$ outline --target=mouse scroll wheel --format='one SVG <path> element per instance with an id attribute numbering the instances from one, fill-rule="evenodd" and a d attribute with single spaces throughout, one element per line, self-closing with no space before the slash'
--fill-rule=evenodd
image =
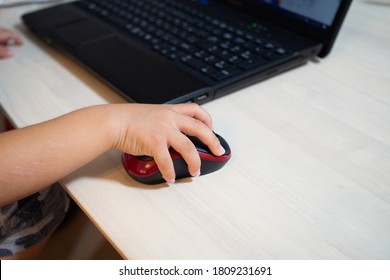
<path id="1" fill-rule="evenodd" d="M 152 161 L 153 159 L 153 157 L 145 155 L 140 155 L 142 156 L 136 156 L 137 159 L 144 161 Z"/>

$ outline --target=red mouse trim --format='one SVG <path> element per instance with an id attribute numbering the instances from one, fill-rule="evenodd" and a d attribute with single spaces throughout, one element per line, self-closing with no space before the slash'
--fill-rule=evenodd
<path id="1" fill-rule="evenodd" d="M 126 171 L 132 175 L 138 177 L 146 177 L 154 174 L 160 171 L 154 159 L 148 160 L 142 160 L 135 156 L 129 154 L 123 153 L 122 156 L 122 163 Z M 201 160 L 208 161 L 215 161 L 219 162 L 224 161 L 228 161 L 231 157 L 231 153 L 224 155 L 220 156 L 216 156 L 208 153 L 198 152 Z M 172 149 L 170 153 L 172 160 L 175 160 L 182 157 L 178 152 Z"/>
<path id="2" fill-rule="evenodd" d="M 159 171 L 158 167 L 154 160 L 145 161 L 139 159 L 135 156 L 128 154 L 123 153 L 122 156 L 122 163 L 124 167 L 127 172 L 134 176 L 141 177 L 146 177 L 151 175 L 154 174 Z"/>
<path id="3" fill-rule="evenodd" d="M 225 155 L 219 156 L 214 156 L 216 155 L 200 152 L 198 152 L 199 155 L 201 160 L 214 161 L 220 162 L 221 161 L 226 161 L 230 159 L 231 157 L 231 153 Z"/>

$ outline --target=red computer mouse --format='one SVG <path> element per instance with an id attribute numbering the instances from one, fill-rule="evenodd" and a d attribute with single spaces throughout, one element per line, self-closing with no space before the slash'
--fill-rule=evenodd
<path id="1" fill-rule="evenodd" d="M 153 158 L 149 156 L 136 156 L 124 153 L 122 155 L 122 164 L 127 173 L 135 180 L 145 184 L 157 184 L 165 182 L 160 171 L 159 170 L 157 165 Z M 195 146 L 201 160 L 201 176 L 221 169 L 231 157 L 231 151 L 229 146 L 225 140 L 220 136 L 216 134 L 222 146 L 225 150 L 224 154 L 220 156 L 215 156 L 206 145 L 201 142 L 198 138 L 192 136 L 188 136 Z M 191 177 L 187 165 L 182 156 L 178 152 L 171 148 L 170 152 L 173 162 L 177 179 L 188 177 Z"/>

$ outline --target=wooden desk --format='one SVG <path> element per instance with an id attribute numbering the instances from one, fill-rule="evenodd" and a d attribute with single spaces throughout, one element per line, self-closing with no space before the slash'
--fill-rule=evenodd
<path id="1" fill-rule="evenodd" d="M 227 139 L 233 152 L 232 160 L 221 171 L 198 178 L 179 181 L 173 185 L 144 186 L 130 179 L 121 166 L 119 152 L 109 152 L 65 178 L 62 182 L 72 196 L 123 257 L 134 259 L 390 259 L 390 23 L 390 6 L 368 4 L 362 0 L 354 2 L 333 50 L 329 57 L 317 63 L 312 63 L 204 105 L 214 118 L 216 131 Z M 20 127 L 49 119 L 84 106 L 124 100 L 78 65 L 60 53 L 46 46 L 26 31 L 19 19 L 20 13 L 37 7 L 30 6 L 21 8 L 0 10 L 1 25 L 19 32 L 25 40 L 25 47 L 14 49 L 14 58 L 0 61 L 0 100 L 2 108 L 13 122 Z"/>

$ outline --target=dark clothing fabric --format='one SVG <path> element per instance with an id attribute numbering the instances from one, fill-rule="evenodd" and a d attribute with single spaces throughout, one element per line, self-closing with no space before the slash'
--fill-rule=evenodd
<path id="1" fill-rule="evenodd" d="M 16 202 L 0 208 L 0 257 L 4 257 L 14 255 L 26 249 L 38 244 L 55 230 L 65 217 L 69 207 L 70 200 L 65 190 L 57 183 L 44 190 Z"/>

